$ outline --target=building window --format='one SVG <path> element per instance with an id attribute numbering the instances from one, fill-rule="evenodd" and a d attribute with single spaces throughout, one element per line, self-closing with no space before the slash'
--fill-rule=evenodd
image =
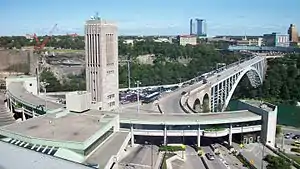
<path id="1" fill-rule="evenodd" d="M 32 86 L 32 83 L 30 83 L 29 86 Z"/>
<path id="2" fill-rule="evenodd" d="M 107 71 L 107 74 L 113 74 L 114 72 L 114 70 L 111 70 Z"/>
<path id="3" fill-rule="evenodd" d="M 115 105 L 115 101 L 111 102 L 109 102 L 109 107 L 111 107 Z"/>
<path id="4" fill-rule="evenodd" d="M 115 94 L 111 94 L 106 97 L 109 99 L 111 99 L 115 97 Z"/>

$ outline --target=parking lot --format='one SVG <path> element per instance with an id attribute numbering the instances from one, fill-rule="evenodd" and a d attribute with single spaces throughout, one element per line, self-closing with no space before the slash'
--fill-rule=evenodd
<path id="1" fill-rule="evenodd" d="M 178 86 L 176 87 L 168 87 L 170 88 L 162 87 L 150 88 L 131 90 L 133 89 L 129 89 L 125 91 L 120 91 L 119 96 L 120 102 L 122 105 L 137 102 L 139 96 L 139 101 L 140 99 L 141 103 L 151 103 L 158 99 L 162 94 L 174 91 L 175 90 L 179 87 Z"/>

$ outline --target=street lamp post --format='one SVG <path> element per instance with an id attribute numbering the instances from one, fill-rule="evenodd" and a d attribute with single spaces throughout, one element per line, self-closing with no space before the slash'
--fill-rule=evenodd
<path id="1" fill-rule="evenodd" d="M 46 87 L 50 84 L 46 82 L 41 82 L 41 85 L 44 91 L 45 99 L 45 111 L 47 111 L 47 101 L 46 94 L 47 92 Z"/>
<path id="2" fill-rule="evenodd" d="M 137 113 L 139 113 L 140 105 L 139 91 L 139 85 L 142 83 L 140 81 L 136 81 L 135 83 L 137 86 Z"/>

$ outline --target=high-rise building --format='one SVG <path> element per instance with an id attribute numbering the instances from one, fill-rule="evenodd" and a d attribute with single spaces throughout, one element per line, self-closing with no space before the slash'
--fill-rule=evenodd
<path id="1" fill-rule="evenodd" d="M 193 23 L 193 19 L 190 19 L 190 35 L 193 35 L 195 33 L 193 32 L 194 30 L 193 26 L 194 28 Z"/>
<path id="2" fill-rule="evenodd" d="M 196 19 L 197 31 L 196 35 L 197 34 L 199 36 L 206 36 L 206 21 L 203 19 Z"/>
<path id="3" fill-rule="evenodd" d="M 265 46 L 280 47 L 288 47 L 289 45 L 289 39 L 288 35 L 284 34 L 274 33 L 270 34 L 265 34 L 263 35 L 264 41 Z"/>
<path id="4" fill-rule="evenodd" d="M 291 24 L 288 30 L 289 37 L 289 41 L 295 43 L 299 42 L 298 33 L 296 26 L 293 24 Z"/>
<path id="5" fill-rule="evenodd" d="M 113 23 L 108 22 L 104 20 L 97 16 L 96 16 L 85 22 L 85 42 L 86 76 L 86 85 L 87 91 L 91 93 L 92 107 L 102 110 L 109 111 L 117 110 L 119 105 L 119 98 L 118 65 L 118 41 L 117 26 Z"/>
<path id="6" fill-rule="evenodd" d="M 206 30 L 207 32 L 206 27 L 206 21 L 203 19 L 195 19 L 195 24 L 192 18 L 190 21 L 190 35 L 197 35 L 199 37 L 206 37 L 207 33 Z"/>

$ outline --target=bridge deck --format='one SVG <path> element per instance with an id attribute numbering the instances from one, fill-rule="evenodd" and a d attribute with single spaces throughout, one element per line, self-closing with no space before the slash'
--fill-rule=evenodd
<path id="1" fill-rule="evenodd" d="M 8 89 L 8 94 L 12 95 L 14 98 L 22 100 L 22 102 L 27 104 L 29 105 L 33 105 L 33 107 L 35 107 L 41 105 L 45 105 L 45 101 L 44 99 L 30 93 L 25 89 L 22 82 L 13 82 L 9 84 Z M 47 109 L 53 110 L 54 109 L 58 109 L 64 107 L 64 105 L 57 103 L 49 101 L 47 101 Z"/>
<path id="2" fill-rule="evenodd" d="M 165 113 L 185 113 L 182 109 L 179 104 L 181 93 L 184 91 L 188 92 L 206 85 L 213 85 L 218 83 L 239 71 L 246 67 L 250 64 L 256 63 L 263 59 L 262 57 L 256 57 L 231 67 L 219 73 L 217 73 L 207 78 L 207 83 L 202 85 L 202 81 L 195 84 L 178 90 L 160 99 L 159 103 L 161 110 Z"/>
<path id="3" fill-rule="evenodd" d="M 234 123 L 245 122 L 261 120 L 261 116 L 251 112 L 247 110 L 241 110 L 243 111 L 221 112 L 217 113 L 195 114 L 174 114 L 142 113 L 121 113 L 119 114 L 120 118 L 121 123 L 126 123 L 131 124 L 129 123 L 140 124 L 148 124 L 159 125 L 163 124 L 178 125 L 190 125 L 195 124 L 193 125 L 202 124 L 213 124 Z M 90 109 L 89 114 L 99 114 L 99 111 L 95 110 L 91 110 Z M 105 113 L 112 114 L 118 114 L 118 113 L 105 112 Z"/>

